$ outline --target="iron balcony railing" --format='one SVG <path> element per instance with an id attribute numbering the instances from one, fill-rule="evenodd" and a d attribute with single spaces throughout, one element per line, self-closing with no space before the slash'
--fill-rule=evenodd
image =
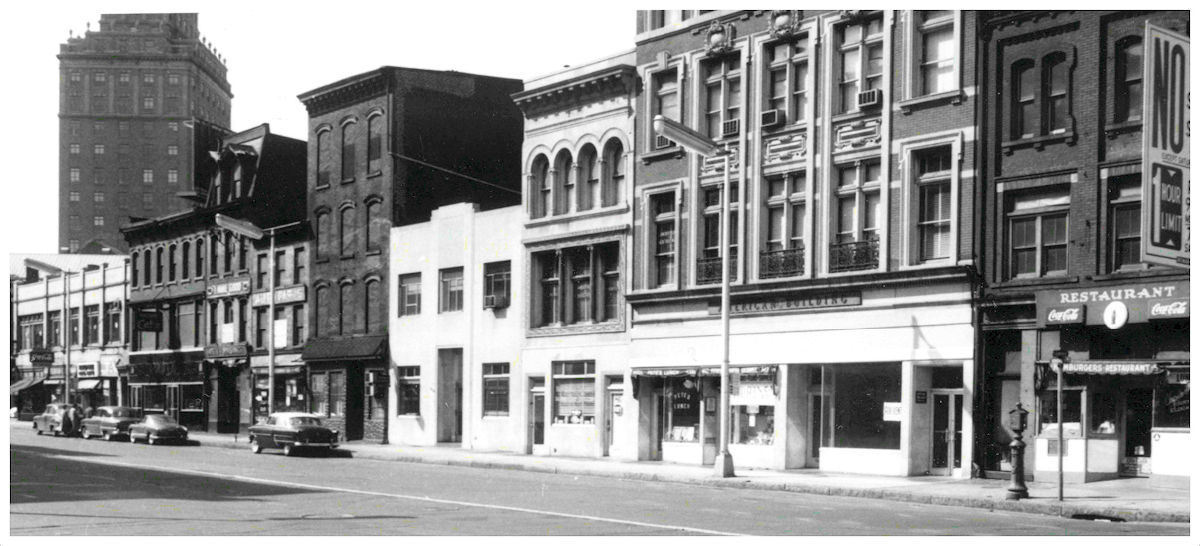
<path id="1" fill-rule="evenodd" d="M 876 269 L 879 263 L 879 240 L 872 240 L 843 243 L 835 243 L 830 246 L 829 268 L 830 272 L 839 272 Z"/>
<path id="2" fill-rule="evenodd" d="M 804 259 L 804 247 L 767 251 L 760 252 L 759 271 L 759 276 L 764 279 L 789 277 L 803 275 L 805 266 Z"/>
<path id="3" fill-rule="evenodd" d="M 712 284 L 721 282 L 721 257 L 713 257 L 709 258 L 697 258 L 697 284 Z M 730 280 L 735 281 L 738 277 L 738 268 L 737 253 L 736 249 L 731 249 Z"/>

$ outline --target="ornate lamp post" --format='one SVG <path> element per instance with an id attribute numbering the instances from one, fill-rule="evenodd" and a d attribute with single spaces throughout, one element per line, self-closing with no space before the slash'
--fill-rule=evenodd
<path id="1" fill-rule="evenodd" d="M 1014 436 L 1014 440 L 1010 443 L 1012 464 L 1010 487 L 1006 496 L 1007 500 L 1018 500 L 1029 497 L 1024 475 L 1024 453 L 1026 445 L 1022 440 L 1023 433 L 1026 429 L 1028 411 L 1023 408 L 1022 404 L 1018 402 L 1013 410 L 1009 411 L 1009 426 Z"/>

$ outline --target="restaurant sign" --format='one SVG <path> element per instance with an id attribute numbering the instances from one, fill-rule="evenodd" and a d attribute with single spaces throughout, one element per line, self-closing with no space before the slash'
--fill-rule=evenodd
<path id="1" fill-rule="evenodd" d="M 1123 311 L 1118 328 L 1126 324 L 1143 323 L 1153 320 L 1190 317 L 1190 289 L 1187 280 L 1166 282 L 1149 283 L 1103 288 L 1044 291 L 1036 293 L 1038 327 L 1076 324 L 1115 326 L 1111 315 L 1118 310 Z"/>
<path id="2" fill-rule="evenodd" d="M 750 315 L 837 307 L 858 306 L 862 304 L 861 292 L 837 292 L 829 293 L 799 294 L 741 299 L 731 301 L 730 308 L 730 315 Z M 709 306 L 709 315 L 715 315 L 720 314 L 720 303 Z"/>
<path id="3" fill-rule="evenodd" d="M 298 302 L 302 302 L 306 300 L 306 289 L 305 284 L 291 287 L 275 289 L 275 303 L 278 305 Z M 251 295 L 251 306 L 256 307 L 270 305 L 270 292 L 259 292 Z"/>
<path id="4" fill-rule="evenodd" d="M 1153 375 L 1161 372 L 1161 368 L 1153 362 L 1093 361 L 1063 363 L 1063 373 L 1072 373 L 1106 375 Z"/>
<path id="5" fill-rule="evenodd" d="M 220 297 L 242 295 L 250 293 L 250 279 L 241 279 L 219 284 L 213 284 L 208 286 L 205 294 L 209 297 Z"/>

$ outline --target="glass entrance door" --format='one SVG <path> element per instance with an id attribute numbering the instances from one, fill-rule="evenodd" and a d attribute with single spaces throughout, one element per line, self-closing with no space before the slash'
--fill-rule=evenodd
<path id="1" fill-rule="evenodd" d="M 931 473 L 937 475 L 951 475 L 953 470 L 962 467 L 961 454 L 962 432 L 961 416 L 963 401 L 962 393 L 944 393 L 934 392 L 932 408 L 932 430 Z"/>
<path id="2" fill-rule="evenodd" d="M 166 389 L 166 405 L 165 409 L 167 414 L 171 416 L 176 422 L 180 422 L 180 387 L 177 385 L 168 385 Z"/>

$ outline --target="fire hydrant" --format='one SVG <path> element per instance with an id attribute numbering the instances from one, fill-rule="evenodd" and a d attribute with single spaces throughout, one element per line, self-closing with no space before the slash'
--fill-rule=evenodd
<path id="1" fill-rule="evenodd" d="M 1024 474 L 1024 453 L 1026 445 L 1022 440 L 1023 433 L 1026 429 L 1026 423 L 1028 411 L 1023 408 L 1022 404 L 1018 402 L 1013 410 L 1009 411 L 1009 425 L 1014 437 L 1010 444 L 1012 464 L 1011 481 L 1006 498 L 1008 500 L 1018 500 L 1029 497 Z"/>

